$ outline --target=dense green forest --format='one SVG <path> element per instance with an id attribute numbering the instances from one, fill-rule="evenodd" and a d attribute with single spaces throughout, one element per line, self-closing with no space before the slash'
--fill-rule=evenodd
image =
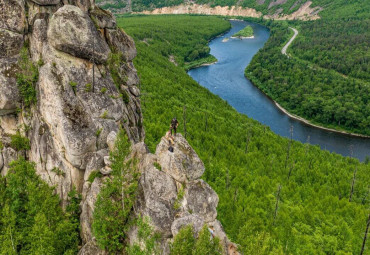
<path id="1" fill-rule="evenodd" d="M 215 17 L 185 16 L 138 16 L 120 18 L 117 23 L 135 38 L 138 53 L 135 64 L 141 80 L 142 102 L 146 135 L 146 142 L 152 151 L 166 131 L 173 116 L 177 116 L 180 121 L 180 132 L 184 133 L 184 120 L 186 120 L 186 137 L 206 165 L 206 170 L 203 178 L 215 189 L 219 196 L 218 218 L 223 224 L 227 233 L 233 241 L 239 243 L 244 254 L 359 254 L 369 211 L 370 165 L 361 163 L 352 158 L 347 158 L 321 150 L 318 146 L 312 146 L 281 137 L 275 134 L 267 127 L 239 113 L 226 102 L 199 85 L 186 74 L 183 65 L 176 66 L 169 61 L 169 56 L 173 54 L 179 63 L 183 63 L 191 50 L 200 43 L 204 43 L 216 34 L 221 33 L 228 27 L 227 21 Z M 283 44 L 290 35 L 286 30 L 273 28 L 270 44 Z M 354 193 L 350 192 L 355 171 L 356 175 L 354 183 Z M 157 28 L 154 32 L 151 26 Z"/>
<path id="2" fill-rule="evenodd" d="M 69 203 L 64 213 L 60 205 L 60 198 L 54 193 L 54 188 L 50 187 L 36 174 L 34 164 L 22 158 L 12 162 L 8 173 L 5 178 L 0 175 L 0 254 L 14 255 L 17 254 L 64 254 L 69 255 L 76 254 L 78 250 L 79 239 L 79 208 L 80 198 L 75 189 L 69 193 Z"/>
<path id="3" fill-rule="evenodd" d="M 293 33 L 287 27 L 295 25 L 283 22 L 259 21 L 271 28 L 271 36 L 265 45 L 254 57 L 250 64 L 246 69 L 245 74 L 251 81 L 265 93 L 291 112 L 321 125 L 363 134 L 370 135 L 370 92 L 369 81 L 353 77 L 358 76 L 367 76 L 368 72 L 360 71 L 368 68 L 369 63 L 365 53 L 368 42 L 358 41 L 360 45 L 366 45 L 362 48 L 359 46 L 340 43 L 336 46 L 334 41 L 332 46 L 328 40 L 325 44 L 320 42 L 325 40 L 325 33 L 321 32 L 321 36 L 309 39 L 299 35 L 288 52 L 292 51 L 291 58 L 281 55 L 281 49 Z M 344 69 L 346 65 L 344 59 L 355 64 L 348 70 L 348 77 L 338 71 Z M 303 34 L 310 29 L 310 24 L 316 24 L 321 21 L 315 21 L 307 25 L 300 23 L 302 27 L 307 27 Z M 318 64 L 313 64 L 307 60 L 311 57 Z M 336 56 L 329 59 L 329 53 Z M 349 52 L 348 55 L 341 54 L 345 51 Z M 326 69 L 332 67 L 339 70 Z M 310 41 L 315 41 L 316 45 Z M 331 52 L 330 47 L 334 48 Z M 340 53 L 335 54 L 336 50 Z M 361 36 L 358 31 L 357 35 Z M 346 32 L 350 34 L 354 32 Z M 362 31 L 362 29 L 355 30 Z"/>

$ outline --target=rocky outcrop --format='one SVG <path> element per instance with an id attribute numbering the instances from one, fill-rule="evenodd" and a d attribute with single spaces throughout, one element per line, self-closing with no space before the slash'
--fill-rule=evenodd
<path id="1" fill-rule="evenodd" d="M 193 225 L 196 235 L 204 224 L 222 226 L 216 221 L 218 196 L 207 183 L 199 179 L 205 170 L 204 165 L 196 153 L 181 135 L 177 135 L 173 153 L 168 151 L 168 137 L 161 140 L 155 154 L 150 154 L 146 146 L 143 142 L 144 136 L 140 103 L 140 91 L 137 86 L 139 80 L 132 61 L 136 54 L 135 42 L 121 29 L 116 27 L 116 21 L 112 14 L 96 7 L 93 0 L 0 0 L 1 11 L 6 10 L 0 17 L 0 172 L 3 176 L 8 172 L 10 162 L 21 156 L 35 163 L 37 174 L 51 186 L 55 187 L 64 208 L 68 203 L 68 193 L 75 187 L 82 196 L 80 221 L 82 245 L 79 255 L 108 254 L 98 248 L 92 229 L 93 214 L 98 195 L 105 181 L 111 177 L 112 168 L 109 153 L 114 150 L 115 141 L 120 128 L 125 130 L 132 145 L 132 152 L 129 158 L 138 158 L 141 175 L 138 185 L 138 195 L 133 214 L 148 216 L 155 230 L 162 234 L 161 247 L 163 254 L 169 254 L 169 243 L 182 227 L 189 224 Z M 25 103 L 17 83 L 17 74 L 29 69 L 34 70 L 33 66 L 37 67 L 39 73 L 32 73 L 32 81 L 36 94 L 36 102 L 30 105 Z M 25 136 L 30 140 L 30 149 L 17 151 L 11 147 L 11 137 L 15 134 Z M 221 227 L 215 228 L 225 247 L 230 243 Z M 137 231 L 128 232 L 130 243 L 136 240 Z M 19 59 L 29 59 L 21 65 Z M 24 66 L 24 63 L 33 63 L 30 67 Z"/>
<path id="2" fill-rule="evenodd" d="M 140 91 L 136 86 L 139 82 L 132 60 L 137 55 L 133 40 L 117 27 L 115 18 L 112 14 L 97 7 L 93 0 L 0 0 L 0 149 L 0 173 L 4 175 L 8 172 L 10 162 L 19 156 L 23 156 L 35 163 L 37 174 L 50 185 L 56 187 L 56 191 L 61 198 L 63 207 L 68 204 L 68 193 L 74 186 L 83 195 L 81 221 L 81 227 L 84 244 L 81 254 L 105 254 L 96 247 L 91 230 L 91 221 L 95 202 L 104 178 L 109 178 L 110 170 L 109 151 L 113 148 L 118 130 L 122 127 L 133 144 L 142 142 L 144 136 L 140 103 Z M 38 103 L 25 107 L 17 85 L 16 76 L 22 70 L 18 64 L 22 47 L 22 57 L 29 58 L 38 68 L 38 80 L 34 83 Z M 24 136 L 29 137 L 31 150 L 27 151 L 15 151 L 10 145 L 10 137 L 19 131 Z M 107 65 L 111 52 L 123 56 L 112 65 Z M 89 177 L 93 171 L 99 171 L 104 177 L 96 179 L 90 184 Z M 113 80 L 111 71 L 121 76 L 121 80 Z"/>
<path id="3" fill-rule="evenodd" d="M 77 57 L 95 61 L 95 63 L 101 64 L 106 62 L 110 51 L 108 45 L 103 39 L 98 31 L 95 27 L 93 21 L 78 7 L 71 5 L 66 5 L 61 8 L 51 17 L 47 33 L 50 44 L 56 49 L 70 54 Z"/>
<path id="4" fill-rule="evenodd" d="M 134 211 L 138 214 L 149 217 L 153 226 L 155 231 L 160 232 L 163 238 L 161 241 L 162 254 L 169 254 L 168 245 L 181 228 L 187 225 L 192 225 L 196 236 L 205 224 L 215 229 L 215 235 L 220 238 L 226 255 L 229 244 L 233 245 L 227 237 L 220 223 L 216 220 L 217 214 L 218 197 L 214 190 L 204 181 L 199 179 L 204 171 L 204 165 L 196 153 L 181 134 L 177 134 L 173 147 L 174 153 L 168 150 L 170 143 L 168 135 L 162 138 L 156 149 L 156 154 L 145 153 L 145 147 L 141 149 L 141 161 L 139 165 L 142 172 L 139 184 L 139 192 Z M 129 231 L 130 243 L 134 243 L 137 238 L 137 231 Z"/>

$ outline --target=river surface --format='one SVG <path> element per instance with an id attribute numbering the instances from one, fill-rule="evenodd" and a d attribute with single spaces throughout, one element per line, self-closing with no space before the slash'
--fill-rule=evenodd
<path id="1" fill-rule="evenodd" d="M 261 49 L 270 36 L 270 32 L 267 28 L 257 24 L 241 21 L 231 21 L 232 28 L 228 33 L 211 41 L 209 45 L 211 49 L 211 54 L 218 58 L 218 63 L 208 66 L 203 66 L 189 71 L 188 74 L 201 85 L 207 88 L 213 93 L 218 95 L 229 103 L 238 111 L 270 127 L 272 131 L 282 136 L 290 137 L 290 126 L 293 125 L 293 138 L 304 143 L 308 141 L 312 144 L 318 145 L 322 148 L 349 157 L 352 146 L 353 156 L 363 161 L 366 156 L 370 156 L 370 139 L 345 135 L 312 127 L 301 122 L 291 118 L 278 109 L 273 102 L 251 83 L 244 75 L 245 69 L 259 49 Z M 255 39 L 231 39 L 232 35 L 247 25 L 251 25 L 254 30 Z M 227 42 L 221 42 L 226 38 L 230 38 Z"/>

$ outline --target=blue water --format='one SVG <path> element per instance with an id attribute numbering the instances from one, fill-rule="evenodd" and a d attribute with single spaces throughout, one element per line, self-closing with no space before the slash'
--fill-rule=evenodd
<path id="1" fill-rule="evenodd" d="M 353 156 L 363 161 L 366 156 L 370 156 L 370 139 L 351 136 L 328 131 L 309 126 L 291 118 L 279 110 L 271 100 L 252 84 L 249 80 L 244 77 L 244 70 L 253 57 L 269 38 L 270 33 L 267 28 L 257 24 L 241 21 L 230 21 L 232 25 L 232 29 L 226 34 L 211 41 L 209 45 L 211 49 L 211 54 L 218 59 L 217 63 L 209 66 L 205 66 L 190 70 L 188 74 L 201 85 L 207 88 L 213 93 L 218 95 L 229 103 L 238 111 L 270 127 L 272 131 L 282 136 L 290 137 L 290 126 L 293 125 L 293 138 L 304 143 L 308 141 L 312 144 L 318 145 L 322 148 L 349 157 L 352 146 Z M 255 39 L 231 39 L 232 35 L 246 26 L 247 24 L 253 26 Z M 231 38 L 227 42 L 221 42 L 225 37 Z"/>

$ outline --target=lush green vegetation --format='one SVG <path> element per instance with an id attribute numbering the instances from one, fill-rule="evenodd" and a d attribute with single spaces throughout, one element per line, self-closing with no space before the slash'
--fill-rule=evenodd
<path id="1" fill-rule="evenodd" d="M 130 30 L 131 35 L 135 37 L 136 41 L 145 43 L 146 45 L 150 45 L 151 49 L 168 58 L 172 56 L 178 65 L 187 69 L 193 68 L 202 64 L 215 62 L 217 59 L 209 54 L 210 50 L 207 42 L 211 39 L 230 28 L 230 23 L 215 17 L 209 17 L 209 19 L 205 19 L 199 16 L 194 16 L 190 19 L 186 16 L 177 16 L 166 15 L 155 18 L 159 21 L 153 24 L 150 17 L 144 16 L 136 16 L 135 22 L 126 18 L 118 19 L 118 24 L 125 28 Z M 197 31 L 191 28 L 198 25 L 199 22 L 205 22 L 204 27 L 200 27 L 201 31 Z M 174 23 L 178 26 L 168 26 L 167 23 Z M 167 41 L 166 47 L 163 47 L 163 40 Z M 135 27 L 140 27 L 140 29 L 132 29 Z M 189 38 L 184 41 L 184 37 Z M 175 44 L 170 42 L 178 42 Z"/>
<path id="2" fill-rule="evenodd" d="M 193 229 L 191 225 L 183 227 L 175 237 L 173 243 L 171 244 L 171 248 L 170 255 L 196 255 L 200 254 L 215 255 L 223 255 L 222 248 L 219 238 L 215 237 L 214 239 L 211 235 L 208 229 L 207 225 L 204 225 L 202 229 L 199 233 L 197 239 L 195 239 Z"/>
<path id="3" fill-rule="evenodd" d="M 22 158 L 10 163 L 10 169 L 6 177 L 0 177 L 0 254 L 76 254 L 78 250 L 79 238 L 79 208 L 80 198 L 74 189 L 69 195 L 69 204 L 64 213 L 59 205 L 60 201 L 53 188 L 48 186 L 35 172 L 35 165 Z"/>
<path id="4" fill-rule="evenodd" d="M 266 94 L 276 101 L 289 111 L 321 125 L 338 129 L 370 135 L 370 91 L 369 82 L 352 77 L 362 77 L 367 75 L 363 70 L 367 70 L 369 64 L 365 58 L 358 55 L 359 51 L 366 50 L 366 46 L 360 47 L 369 43 L 359 40 L 359 47 L 349 45 L 345 46 L 338 42 L 338 51 L 347 51 L 348 55 L 337 54 L 334 58 L 329 58 L 331 46 L 329 41 L 315 46 L 310 40 L 301 39 L 299 34 L 296 43 L 288 49 L 293 48 L 292 59 L 281 54 L 281 49 L 291 36 L 287 22 L 261 22 L 268 26 L 271 30 L 271 37 L 265 45 L 253 59 L 246 69 L 245 74 L 250 80 Z M 327 68 L 333 67 L 339 71 L 347 68 L 345 58 L 350 63 L 359 63 L 353 65 L 352 69 L 347 69 L 350 76 L 346 77 L 341 73 Z M 316 21 L 302 26 L 307 28 L 302 33 L 323 22 Z M 324 32 L 311 40 L 322 42 L 328 33 Z M 357 29 L 356 32 L 346 32 L 349 34 L 356 33 L 360 36 L 362 29 Z M 310 58 L 317 62 L 317 65 L 305 60 Z"/>
<path id="5" fill-rule="evenodd" d="M 232 37 L 240 37 L 238 38 L 246 37 L 250 37 L 254 35 L 253 29 L 252 27 L 248 25 L 249 26 L 247 26 L 238 32 L 233 35 Z"/>
<path id="6" fill-rule="evenodd" d="M 34 65 L 29 55 L 28 45 L 26 43 L 20 53 L 20 57 L 18 62 L 18 66 L 19 70 L 16 74 L 16 79 L 20 95 L 22 98 L 23 103 L 25 107 L 28 107 L 37 101 L 35 85 L 38 80 L 39 74 L 37 65 Z M 44 63 L 40 59 L 39 64 L 41 65 Z"/>
<path id="7" fill-rule="evenodd" d="M 126 162 L 126 158 L 130 152 L 130 143 L 124 131 L 122 129 L 118 135 L 115 147 L 115 151 L 111 153 L 112 165 L 112 169 L 111 178 L 106 178 L 97 199 L 93 216 L 92 228 L 98 245 L 103 249 L 113 253 L 124 250 L 125 244 L 125 231 L 127 231 L 130 224 L 128 224 L 129 216 L 136 198 L 136 193 L 138 185 L 139 172 L 136 166 L 137 163 L 135 159 Z M 93 181 L 98 175 L 94 173 L 93 177 L 89 177 L 89 181 Z"/>
<path id="8" fill-rule="evenodd" d="M 17 151 L 25 150 L 29 150 L 30 148 L 30 142 L 28 138 L 21 135 L 19 131 L 16 134 L 12 135 L 11 134 L 11 139 L 10 146 Z"/>
<path id="9" fill-rule="evenodd" d="M 170 120 L 176 115 L 181 120 L 186 110 L 186 137 L 206 165 L 206 170 L 203 177 L 216 191 L 220 198 L 218 216 L 232 240 L 240 244 L 245 254 L 359 254 L 368 215 L 369 201 L 370 166 L 360 163 L 355 159 L 347 158 L 321 150 L 317 147 L 280 137 L 261 124 L 239 113 L 224 101 L 200 86 L 188 76 L 181 66 L 176 66 L 168 61 L 169 55 L 174 55 L 178 59 L 186 59 L 191 48 L 200 43 L 195 38 L 205 43 L 213 36 L 208 32 L 223 21 L 212 17 L 202 17 L 180 16 L 160 17 L 153 16 L 124 18 L 117 20 L 135 40 L 139 55 L 135 60 L 135 65 L 141 78 L 142 102 L 147 143 L 152 151 L 166 131 Z M 289 35 L 274 36 L 280 32 L 273 30 L 271 40 L 283 44 Z M 356 174 L 353 195 L 351 191 L 351 184 L 355 170 Z M 153 33 L 142 25 L 144 21 L 151 24 Z M 182 29 L 183 24 L 191 24 L 195 18 L 197 24 Z M 214 34 L 223 32 L 222 27 L 218 27 Z M 179 129 L 183 132 L 183 120 Z"/>

